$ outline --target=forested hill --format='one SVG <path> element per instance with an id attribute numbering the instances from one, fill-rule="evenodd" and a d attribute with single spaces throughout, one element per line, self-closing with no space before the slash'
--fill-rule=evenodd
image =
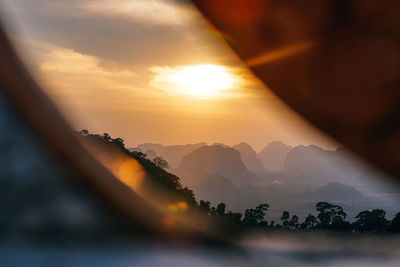
<path id="1" fill-rule="evenodd" d="M 145 154 L 141 152 L 129 151 L 124 145 L 123 139 L 119 138 L 112 139 L 109 134 L 105 133 L 103 135 L 91 134 L 86 130 L 83 130 L 77 133 L 84 143 L 88 144 L 96 157 L 107 155 L 107 162 L 117 162 L 121 156 L 127 157 L 136 160 L 144 169 L 146 173 L 146 179 L 143 180 L 144 186 L 151 190 L 155 187 L 159 190 L 163 190 L 169 196 L 168 199 L 172 202 L 183 201 L 189 205 L 189 207 L 195 207 L 197 204 L 192 190 L 191 190 L 186 187 L 182 187 L 179 177 L 166 171 L 165 168 L 168 167 L 168 163 L 159 156 L 152 160 L 147 159 Z M 129 185 L 129 181 L 124 181 L 128 183 Z"/>

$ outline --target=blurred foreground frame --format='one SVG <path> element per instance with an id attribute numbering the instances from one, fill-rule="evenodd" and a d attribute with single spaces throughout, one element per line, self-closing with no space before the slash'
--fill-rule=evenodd
<path id="1" fill-rule="evenodd" d="M 287 103 L 313 123 L 396 178 L 400 177 L 400 33 L 400 4 L 396 1 L 348 0 L 327 0 L 269 1 L 253 0 L 194 0 L 195 4 L 219 31 L 228 43 L 259 78 Z M 69 173 L 68 177 L 94 197 L 125 226 L 120 229 L 145 236 L 156 236 L 166 238 L 187 238 L 193 240 L 206 240 L 208 236 L 178 222 L 166 230 L 162 225 L 164 215 L 153 207 L 131 189 L 117 179 L 87 151 L 77 139 L 73 131 L 28 73 L 14 51 L 4 30 L 0 28 L 0 95 L 29 129 L 43 148 L 51 154 Z"/>
<path id="2" fill-rule="evenodd" d="M 253 0 L 193 0 L 196 6 L 258 78 L 291 107 L 315 125 L 369 161 L 393 176 L 399 183 L 400 175 L 400 16 L 400 2 L 396 0 Z"/>
<path id="3" fill-rule="evenodd" d="M 7 187 L 1 189 L 11 200 L 12 207 L 7 207 L 7 203 L 2 203 L 2 209 L 10 210 L 19 206 L 21 213 L 9 211 L 16 217 L 24 213 L 29 217 L 33 203 L 40 199 L 37 207 L 43 218 L 38 221 L 34 216 L 18 223 L 8 214 L 1 214 L 0 233 L 7 240 L 18 240 L 46 242 L 59 240 L 61 243 L 71 241 L 101 241 L 143 239 L 160 239 L 178 242 L 187 241 L 192 243 L 209 241 L 209 237 L 176 220 L 165 224 L 165 214 L 155 208 L 133 190 L 118 179 L 83 146 L 70 126 L 32 78 L 15 52 L 4 28 L 0 24 L 0 121 L 6 129 L 5 137 L 10 136 L 20 144 L 19 149 L 23 148 L 23 144 L 30 147 L 24 150 L 30 150 L 30 159 L 35 158 L 33 166 L 41 168 L 48 163 L 49 167 L 36 173 L 30 173 L 31 182 L 20 195 L 11 195 L 16 192 L 7 192 Z M 72 218 L 67 219 L 69 212 L 79 212 L 84 217 L 82 225 Z M 7 177 L 0 177 L 2 185 L 7 185 Z M 5 150 L 5 157 L 12 155 Z M 75 203 L 83 207 L 77 210 Z M 20 178 L 12 176 L 13 172 L 8 179 Z M 24 156 L 21 149 L 20 156 Z M 54 212 L 50 210 L 59 209 Z M 24 198 L 19 199 L 23 194 Z"/>

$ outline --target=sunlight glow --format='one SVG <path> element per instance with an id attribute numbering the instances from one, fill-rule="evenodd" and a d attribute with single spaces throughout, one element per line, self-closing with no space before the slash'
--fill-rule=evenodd
<path id="1" fill-rule="evenodd" d="M 228 68 L 220 65 L 206 64 L 202 65 L 179 66 L 174 68 L 168 67 L 156 67 L 151 70 L 156 73 L 156 75 L 152 82 L 153 86 L 172 92 L 180 94 L 188 95 L 200 98 L 210 98 L 221 94 L 225 90 L 232 88 L 237 84 L 237 78 L 234 74 L 230 72 Z"/>

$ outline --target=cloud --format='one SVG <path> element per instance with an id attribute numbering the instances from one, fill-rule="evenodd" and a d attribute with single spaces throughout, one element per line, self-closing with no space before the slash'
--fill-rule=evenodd
<path id="1" fill-rule="evenodd" d="M 195 9 L 188 5 L 177 4 L 176 2 L 161 0 L 97 0 L 95 1 L 86 1 L 80 6 L 84 9 L 90 12 L 108 16 L 123 16 L 135 20 L 158 25 L 186 26 L 189 23 L 193 21 L 193 16 L 195 13 Z"/>
<path id="2" fill-rule="evenodd" d="M 113 69 L 107 68 L 101 65 L 101 60 L 94 56 L 82 54 L 77 52 L 72 49 L 47 44 L 43 45 L 43 50 L 37 56 L 39 70 L 46 85 L 52 87 L 51 93 L 60 94 L 70 94 L 95 93 L 101 90 L 120 90 L 131 89 L 138 75 L 127 69 Z"/>
<path id="3" fill-rule="evenodd" d="M 118 65 L 122 68 L 128 68 L 138 72 L 145 70 L 154 65 L 160 66 L 173 64 L 180 65 L 214 61 L 218 58 L 219 63 L 231 65 L 231 53 L 220 40 L 215 38 L 215 33 L 210 31 L 202 16 L 195 10 L 191 2 L 185 4 L 167 0 L 138 0 L 134 1 L 120 0 L 62 0 L 58 1 L 50 0 L 0 0 L 0 3 L 4 3 L 4 9 L 9 16 L 10 25 L 18 26 L 12 34 L 29 38 L 38 41 L 50 43 L 62 47 L 68 47 L 82 54 L 95 56 L 101 58 L 103 62 L 111 62 Z M 125 9 L 125 5 L 132 5 L 142 6 L 143 9 L 137 8 Z"/>

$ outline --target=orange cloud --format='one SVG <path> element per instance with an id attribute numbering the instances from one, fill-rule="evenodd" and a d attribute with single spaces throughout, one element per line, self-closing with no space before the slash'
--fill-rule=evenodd
<path id="1" fill-rule="evenodd" d="M 151 24 L 164 25 L 183 26 L 187 25 L 187 23 L 192 21 L 193 14 L 197 11 L 192 7 L 177 4 L 171 1 L 161 0 L 98 0 L 86 2 L 82 5 L 82 8 L 88 11 L 108 16 L 123 16 L 130 19 L 141 21 Z"/>
<path id="2" fill-rule="evenodd" d="M 45 82 L 47 86 L 53 88 L 52 93 L 61 94 L 59 93 L 69 94 L 67 93 L 78 94 L 87 91 L 103 89 L 131 89 L 136 79 L 137 75 L 131 71 L 126 69 L 109 69 L 101 65 L 101 60 L 96 57 L 79 53 L 69 48 L 62 47 L 51 45 L 45 45 L 45 51 L 39 58 L 39 67 Z"/>

